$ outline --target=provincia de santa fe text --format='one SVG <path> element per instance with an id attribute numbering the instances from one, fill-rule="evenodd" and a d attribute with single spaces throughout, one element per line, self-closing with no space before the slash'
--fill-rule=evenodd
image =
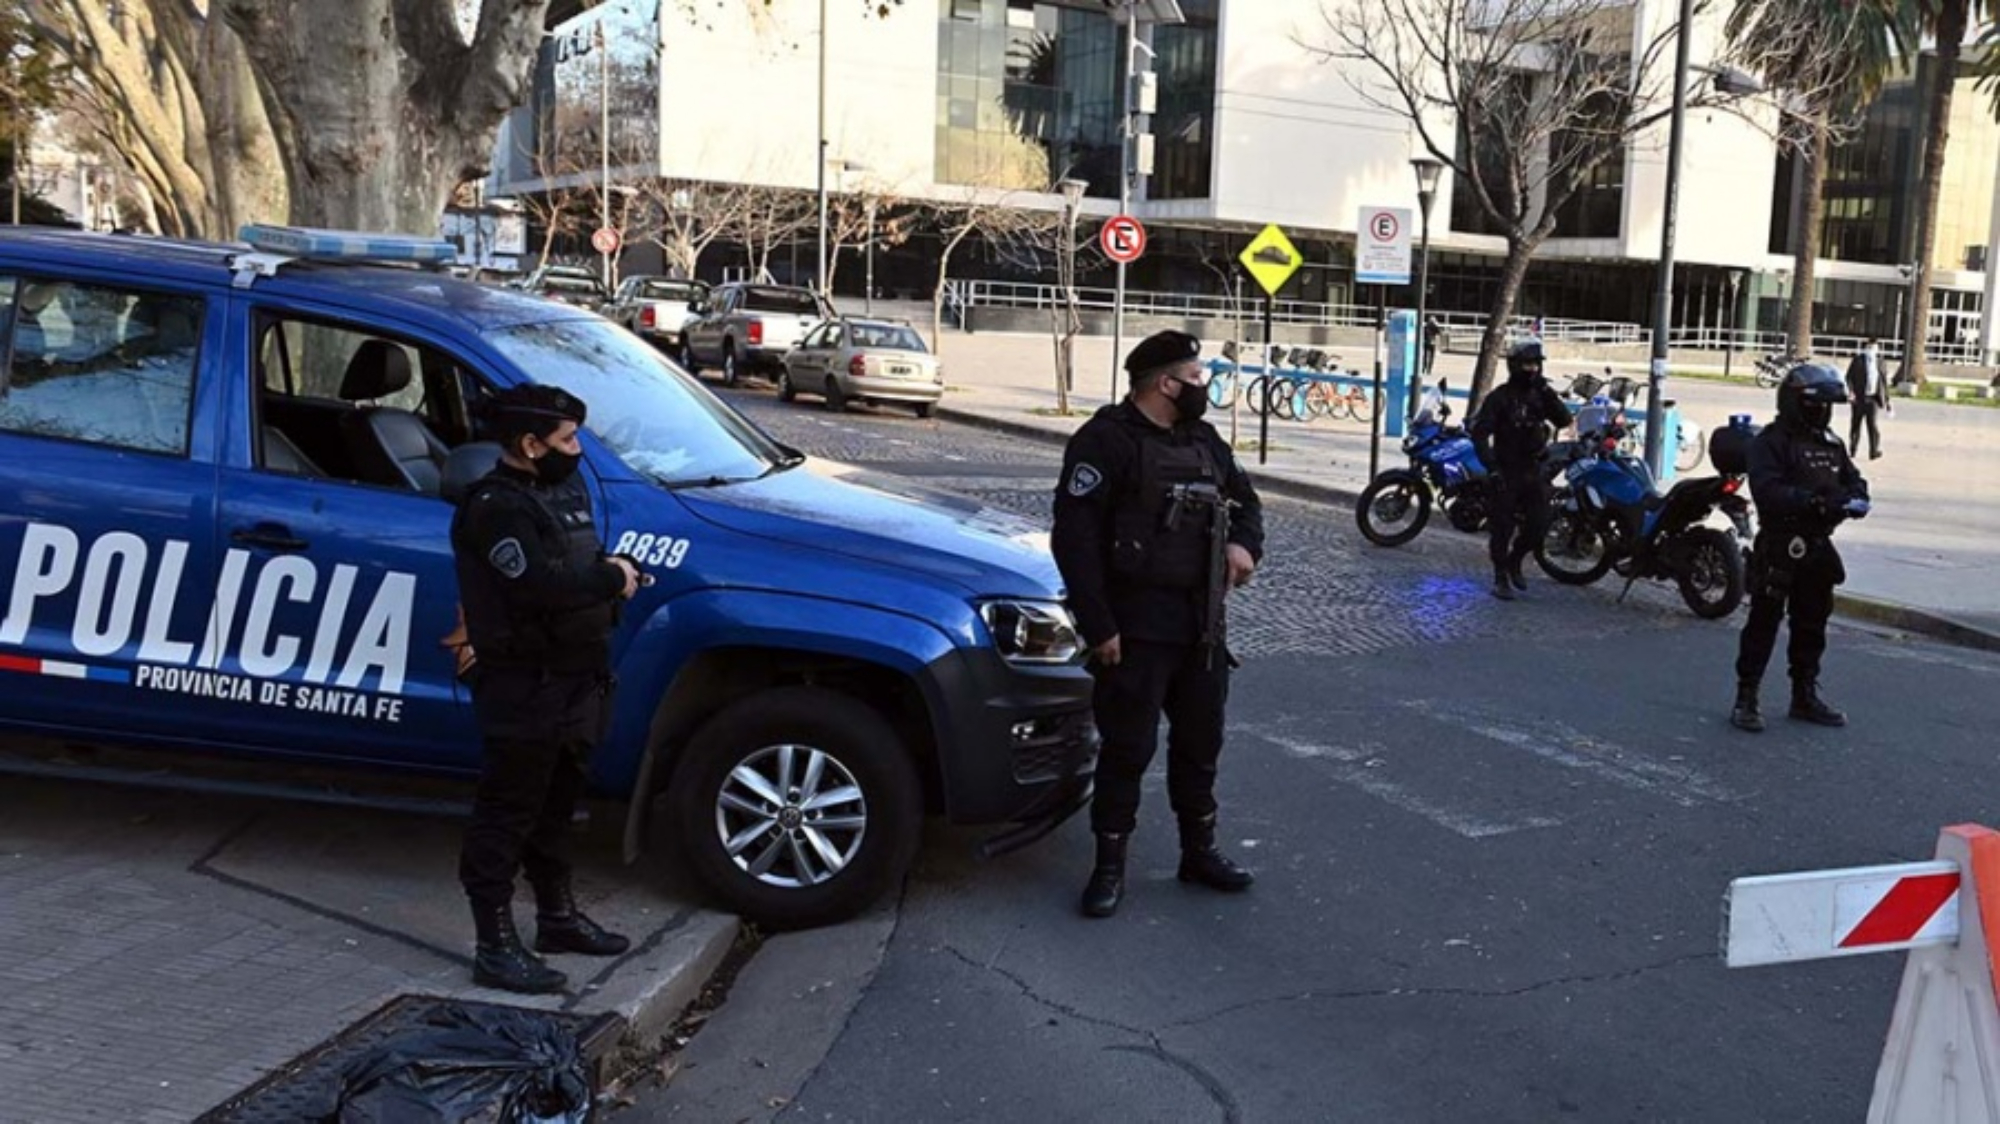
<path id="1" fill-rule="evenodd" d="M 174 539 L 152 542 L 130 532 L 110 531 L 88 541 L 66 525 L 36 521 L 27 525 L 6 586 L 5 618 L 0 618 L 0 656 L 12 670 L 121 683 L 137 689 L 390 723 L 401 721 L 417 577 L 391 570 L 366 583 L 361 567 L 345 564 L 323 568 L 303 556 L 283 555 L 260 560 L 247 551 L 231 548 L 221 558 L 213 588 L 202 588 L 186 574 L 191 543 Z M 185 599 L 208 602 L 198 627 L 185 614 L 175 621 Z M 24 659 L 23 648 L 74 657 Z M 115 659 L 137 644 L 129 661 Z"/>

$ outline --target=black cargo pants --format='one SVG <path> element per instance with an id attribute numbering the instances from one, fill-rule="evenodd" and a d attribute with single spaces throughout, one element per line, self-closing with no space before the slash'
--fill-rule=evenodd
<path id="1" fill-rule="evenodd" d="M 1093 709 L 1101 740 L 1091 817 L 1094 832 L 1123 833 L 1134 830 L 1141 798 L 1141 780 L 1156 754 L 1161 715 L 1168 719 L 1168 788 L 1171 808 L 1183 820 L 1215 813 L 1214 786 L 1223 739 L 1230 670 L 1226 649 L 1217 644 L 1213 650 L 1200 644 L 1124 640 L 1120 664 L 1095 669 Z"/>
<path id="2" fill-rule="evenodd" d="M 1490 478 L 1489 511 L 1489 555 L 1496 569 L 1517 563 L 1527 558 L 1546 534 L 1551 515 L 1549 490 L 1539 473 L 1532 467 L 1515 471 L 1497 472 Z"/>
<path id="3" fill-rule="evenodd" d="M 608 677 L 482 667 L 473 684 L 474 708 L 484 745 L 485 760 L 461 854 L 460 879 L 474 905 L 499 905 L 512 900 L 516 875 L 524 871 L 533 886 L 560 886 L 571 877 L 566 843 L 571 822 L 586 785 L 588 760 L 609 715 L 610 683 Z"/>
<path id="4" fill-rule="evenodd" d="M 1830 539 L 1768 532 L 1760 534 L 1754 548 L 1749 575 L 1750 612 L 1740 640 L 1736 670 L 1739 683 L 1760 683 L 1774 649 L 1779 626 L 1789 617 L 1788 672 L 1795 685 L 1816 683 L 1827 642 L 1827 627 L 1834 605 L 1836 587 L 1845 580 L 1845 569 Z"/>

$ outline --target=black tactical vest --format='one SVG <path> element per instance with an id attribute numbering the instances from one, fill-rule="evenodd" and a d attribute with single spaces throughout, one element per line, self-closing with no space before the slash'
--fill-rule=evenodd
<path id="1" fill-rule="evenodd" d="M 605 643 L 618 621 L 618 603 L 614 600 L 581 608 L 559 609 L 542 607 L 502 595 L 498 588 L 461 591 L 466 602 L 469 639 L 481 659 L 498 663 L 561 666 L 595 665 L 607 661 Z M 467 498 L 468 504 L 488 490 L 505 491 L 509 500 L 531 512 L 545 552 L 565 559 L 568 566 L 581 571 L 595 565 L 603 550 L 584 483 L 576 476 L 553 488 L 536 488 L 497 474 L 484 478 Z M 487 572 L 485 582 L 496 586 L 502 579 Z"/>
<path id="2" fill-rule="evenodd" d="M 1136 482 L 1117 505 L 1113 521 L 1112 563 L 1117 574 L 1140 584 L 1172 588 L 1200 588 L 1206 585 L 1209 550 L 1210 512 L 1202 506 L 1184 506 L 1174 527 L 1168 527 L 1174 485 L 1203 482 L 1220 487 L 1222 480 L 1209 450 L 1199 436 L 1185 442 L 1162 437 L 1139 441 Z"/>

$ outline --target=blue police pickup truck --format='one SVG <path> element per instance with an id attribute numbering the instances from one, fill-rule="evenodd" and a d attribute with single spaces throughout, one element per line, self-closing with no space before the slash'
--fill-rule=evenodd
<path id="1" fill-rule="evenodd" d="M 449 543 L 450 484 L 475 478 L 498 454 L 470 421 L 478 398 L 525 380 L 560 385 L 588 403 L 584 469 L 611 550 L 638 558 L 653 580 L 629 606 L 614 645 L 621 691 L 592 775 L 599 794 L 626 800 L 625 857 L 664 834 L 724 905 L 773 928 L 816 925 L 859 910 L 903 875 L 928 812 L 962 823 L 1014 823 L 1008 838 L 1034 838 L 1079 805 L 1095 743 L 1081 643 L 1039 528 L 972 503 L 801 455 L 777 443 L 636 337 L 588 311 L 458 280 L 433 267 L 449 244 L 254 226 L 232 245 L 58 231 L 0 232 L 0 728 L 198 759 L 214 755 L 306 766 L 473 777 L 481 752 L 450 648 L 458 599 Z"/>

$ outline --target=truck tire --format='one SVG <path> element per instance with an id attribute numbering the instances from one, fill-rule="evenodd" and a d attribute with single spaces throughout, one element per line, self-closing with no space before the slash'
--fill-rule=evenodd
<path id="1" fill-rule="evenodd" d="M 700 367 L 696 360 L 695 354 L 692 343 L 684 336 L 680 351 L 680 364 L 689 375 L 699 375 Z"/>
<path id="2" fill-rule="evenodd" d="M 668 790 L 668 802 L 692 873 L 729 908 L 770 931 L 807 928 L 847 918 L 871 904 L 903 877 L 915 855 L 923 816 L 922 790 L 909 752 L 882 715 L 848 695 L 816 687 L 785 687 L 748 696 L 713 716 L 694 736 Z"/>
<path id="3" fill-rule="evenodd" d="M 740 375 L 735 344 L 733 340 L 726 340 L 723 346 L 721 366 L 722 384 L 726 387 L 733 387 L 738 385 Z"/>

